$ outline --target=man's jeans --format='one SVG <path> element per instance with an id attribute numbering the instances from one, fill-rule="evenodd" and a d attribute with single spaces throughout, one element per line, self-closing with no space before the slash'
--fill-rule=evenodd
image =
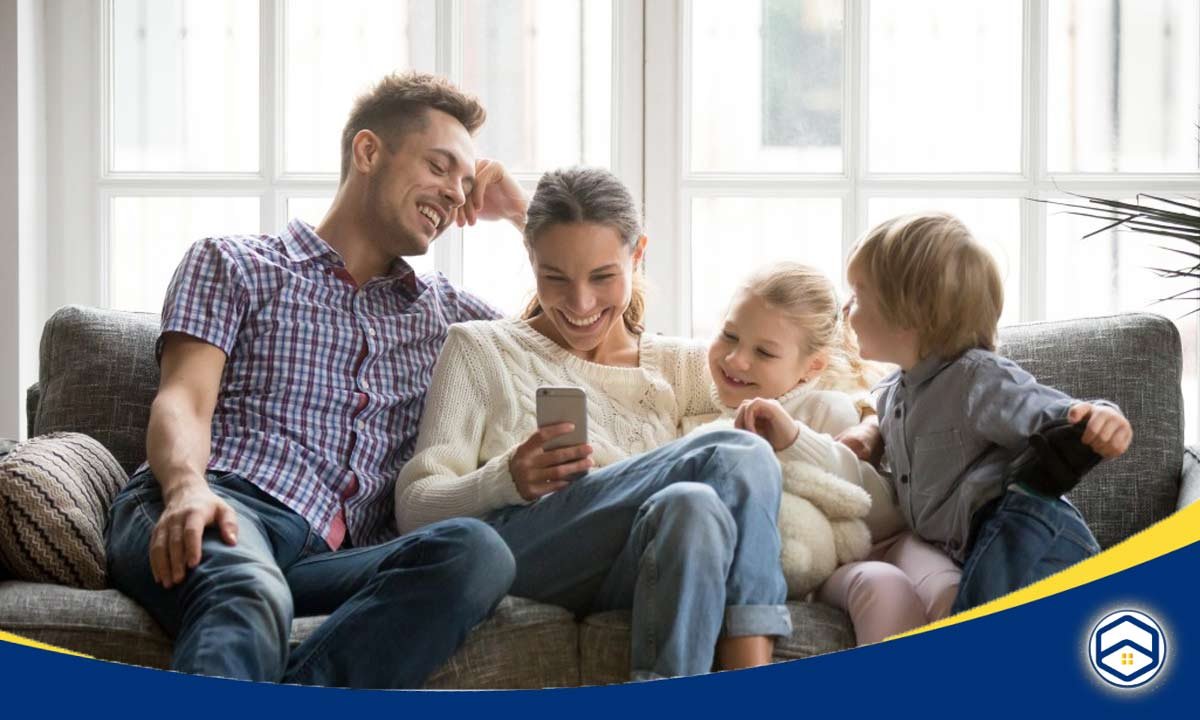
<path id="1" fill-rule="evenodd" d="M 634 679 L 691 675 L 711 670 L 715 644 L 723 629 L 727 636 L 789 635 L 791 626 L 780 559 L 781 547 L 776 523 L 781 495 L 781 471 L 770 445 L 753 434 L 730 430 L 690 436 L 642 455 L 588 473 L 561 490 L 530 505 L 504 508 L 485 517 L 510 546 L 518 564 L 513 594 L 564 606 L 578 613 L 632 608 L 631 670 Z"/>
<path id="2" fill-rule="evenodd" d="M 238 521 L 237 544 L 226 546 L 213 526 L 204 532 L 201 563 L 189 571 L 183 583 L 168 590 L 154 582 L 149 563 L 150 535 L 163 509 L 159 484 L 148 471 L 134 477 L 114 501 L 106 537 L 111 585 L 141 604 L 175 640 L 172 668 L 182 672 L 251 680 L 352 687 L 416 688 L 458 648 L 471 628 L 487 616 L 507 592 L 515 574 L 512 555 L 493 530 L 477 520 L 453 520 L 437 523 L 381 545 L 332 552 L 301 517 L 247 481 L 231 473 L 209 473 L 209 486 L 236 510 Z M 293 616 L 331 615 L 303 644 L 289 652 L 289 637 Z"/>
<path id="3" fill-rule="evenodd" d="M 1078 510 L 1063 499 L 1052 498 L 1021 489 L 1011 488 L 999 498 L 980 509 L 972 547 L 964 565 L 959 591 L 951 612 L 967 610 L 1043 579 L 1099 552 L 1099 546 Z"/>

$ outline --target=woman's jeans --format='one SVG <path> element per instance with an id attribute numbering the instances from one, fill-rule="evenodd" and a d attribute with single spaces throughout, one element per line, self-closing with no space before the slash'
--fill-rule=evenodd
<path id="1" fill-rule="evenodd" d="M 1101 549 L 1078 510 L 1064 499 L 1047 497 L 1022 488 L 1010 487 L 1004 494 L 976 512 L 972 546 L 964 564 L 958 593 L 951 611 L 955 613 L 974 607 L 1034 583 L 1098 553 Z"/>
<path id="2" fill-rule="evenodd" d="M 529 505 L 505 507 L 485 518 L 508 544 L 518 564 L 512 594 L 564 606 L 577 613 L 632 608 L 631 670 L 634 680 L 689 675 L 711 671 L 718 636 L 789 635 L 791 626 L 780 559 L 781 547 L 776 523 L 781 496 L 781 470 L 770 446 L 754 434 L 731 430 L 689 436 L 642 455 L 587 473 L 562 490 Z"/>
<path id="3" fill-rule="evenodd" d="M 237 544 L 226 545 L 213 526 L 204 531 L 201 563 L 187 572 L 184 582 L 168 590 L 154 582 L 148 558 L 151 533 L 164 508 L 158 483 L 149 471 L 135 476 L 114 501 L 106 537 L 110 583 L 143 606 L 175 641 L 172 668 L 182 672 L 251 680 L 350 687 L 415 688 L 456 651 L 471 628 L 488 616 L 509 589 L 514 573 L 513 558 L 502 540 L 484 523 L 470 519 L 442 521 L 379 546 L 332 551 L 301 517 L 247 481 L 231 473 L 209 473 L 209 486 L 235 510 L 238 521 Z M 293 616 L 331 615 L 312 635 L 292 651 L 288 648 Z"/>

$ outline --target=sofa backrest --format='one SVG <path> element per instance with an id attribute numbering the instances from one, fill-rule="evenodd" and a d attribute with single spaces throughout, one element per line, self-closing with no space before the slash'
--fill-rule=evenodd
<path id="1" fill-rule="evenodd" d="M 41 341 L 37 409 L 29 432 L 31 436 L 60 432 L 80 432 L 95 438 L 107 448 L 128 473 L 145 459 L 145 433 L 149 417 L 149 409 L 158 385 L 159 372 L 153 351 L 161 323 L 157 314 L 120 312 L 77 306 L 67 306 L 58 310 L 45 324 Z"/>
<path id="2" fill-rule="evenodd" d="M 1071 495 L 1105 548 L 1173 512 L 1178 492 L 1183 450 L 1183 411 L 1181 395 L 1181 343 L 1175 327 L 1168 319 L 1152 314 L 1125 314 L 1110 317 L 1016 325 L 1001 329 L 1001 351 L 1045 383 L 1080 399 L 1103 398 L 1116 402 L 1131 421 L 1136 437 L 1127 455 L 1098 467 Z M 96 438 L 112 452 L 128 473 L 145 458 L 144 434 L 159 375 L 153 352 L 160 324 L 157 315 L 68 306 L 56 312 L 46 325 L 42 339 L 38 405 L 31 436 L 61 431 L 81 432 Z"/>
<path id="3" fill-rule="evenodd" d="M 1001 329 L 999 352 L 1019 364 L 1042 383 L 1081 399 L 1108 399 L 1118 404 L 1130 422 L 1135 435 L 1130 448 L 1121 458 L 1100 464 L 1068 497 L 1080 508 L 1101 545 L 1107 547 L 1175 511 L 1183 455 L 1184 429 L 1181 387 L 1181 341 L 1175 325 L 1163 316 L 1143 313 L 1096 318 L 1015 325 Z"/>

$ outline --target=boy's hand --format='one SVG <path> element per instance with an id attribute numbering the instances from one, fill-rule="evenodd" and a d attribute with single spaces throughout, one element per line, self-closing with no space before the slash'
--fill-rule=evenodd
<path id="1" fill-rule="evenodd" d="M 845 430 L 836 436 L 835 440 L 847 446 L 859 459 L 877 467 L 882 457 L 884 445 L 877 416 L 871 414 L 860 423 Z"/>
<path id="2" fill-rule="evenodd" d="M 754 432 L 768 441 L 777 452 L 784 450 L 795 442 L 799 432 L 795 421 L 786 411 L 778 401 L 771 399 L 755 398 L 755 399 L 743 401 L 736 414 L 734 423 L 735 428 Z"/>
<path id="3" fill-rule="evenodd" d="M 1081 440 L 1103 458 L 1110 459 L 1122 455 L 1127 449 L 1132 439 L 1132 429 L 1127 419 L 1118 411 L 1110 407 L 1094 405 L 1089 403 L 1076 403 L 1070 408 L 1067 418 L 1074 425 L 1086 419 L 1087 424 Z"/>

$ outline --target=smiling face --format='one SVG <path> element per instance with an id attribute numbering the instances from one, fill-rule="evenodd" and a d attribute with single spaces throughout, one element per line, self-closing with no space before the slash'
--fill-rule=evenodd
<path id="1" fill-rule="evenodd" d="M 376 142 L 383 145 L 375 148 L 375 159 L 367 174 L 366 204 L 365 213 L 381 250 L 392 256 L 425 255 L 433 240 L 453 222 L 455 210 L 463 204 L 474 183 L 475 153 L 470 133 L 457 119 L 443 112 L 431 109 L 427 111 L 424 124 L 404 134 L 390 148 L 371 132 Z"/>
<path id="2" fill-rule="evenodd" d="M 540 329 L 563 347 L 586 359 L 627 344 L 632 336 L 624 325 L 623 315 L 630 302 L 633 290 L 632 273 L 644 249 L 644 237 L 632 251 L 614 228 L 601 224 L 581 222 L 549 224 L 530 244 L 530 258 L 536 280 L 537 300 L 541 307 Z"/>
<path id="3" fill-rule="evenodd" d="M 745 400 L 756 398 L 778 398 L 819 372 L 826 366 L 825 356 L 820 351 L 804 354 L 809 342 L 796 320 L 768 304 L 755 294 L 743 289 L 735 296 L 727 312 L 723 326 L 711 343 L 708 354 L 709 369 L 722 404 L 731 409 Z"/>

